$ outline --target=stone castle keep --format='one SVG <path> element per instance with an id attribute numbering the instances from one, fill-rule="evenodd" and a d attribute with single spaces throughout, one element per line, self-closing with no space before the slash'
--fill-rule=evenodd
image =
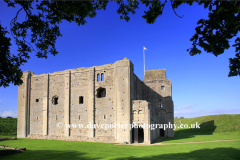
<path id="1" fill-rule="evenodd" d="M 51 139 L 62 140 L 81 141 L 102 142 L 121 143 L 125 142 L 132 143 L 150 143 L 160 136 L 173 137 L 175 132 L 170 128 L 165 130 L 160 128 L 153 130 L 149 128 L 142 128 L 141 125 L 146 124 L 163 124 L 174 123 L 171 79 L 166 79 L 166 70 L 164 69 L 146 71 L 143 82 L 134 74 L 134 68 L 132 63 L 129 59 L 125 58 L 112 64 L 109 64 L 87 68 L 78 68 L 46 74 L 35 75 L 32 71 L 25 71 L 23 74 L 23 84 L 19 86 L 18 93 L 18 114 L 17 137 L 22 138 Z M 140 126 L 132 129 L 126 128 L 86 128 L 73 127 L 69 128 L 65 127 L 65 124 L 82 124 L 86 126 L 90 124 L 135 124 L 135 126 Z"/>

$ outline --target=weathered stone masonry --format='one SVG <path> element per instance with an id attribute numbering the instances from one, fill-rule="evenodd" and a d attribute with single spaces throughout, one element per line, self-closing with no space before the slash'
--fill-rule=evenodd
<path id="1" fill-rule="evenodd" d="M 129 59 L 125 58 L 123 60 L 117 61 L 113 64 L 109 64 L 87 68 L 80 68 L 46 74 L 36 75 L 30 71 L 23 72 L 23 84 L 19 86 L 18 97 L 18 120 L 17 137 L 22 138 L 34 138 L 79 141 L 114 142 L 120 143 L 124 142 L 133 143 L 150 143 L 159 136 L 174 137 L 173 129 L 164 130 L 160 129 L 151 130 L 146 128 L 139 127 L 134 129 L 118 128 L 109 128 L 106 130 L 103 128 L 98 128 L 60 127 L 56 124 L 81 124 L 85 126 L 95 124 L 135 124 L 139 126 L 146 124 L 158 124 L 173 123 L 173 110 L 172 91 L 171 81 L 166 78 L 166 69 L 154 70 L 145 71 L 144 81 L 142 81 L 133 73 L 134 69 L 133 65 Z"/>

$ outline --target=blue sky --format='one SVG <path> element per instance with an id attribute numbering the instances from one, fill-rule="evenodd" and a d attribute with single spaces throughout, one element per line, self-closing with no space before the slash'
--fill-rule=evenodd
<path id="1" fill-rule="evenodd" d="M 129 58 L 133 62 L 135 74 L 143 81 L 143 46 L 147 47 L 146 56 L 146 70 L 161 69 L 165 68 L 167 73 L 167 78 L 172 80 L 172 92 L 174 104 L 174 116 L 182 116 L 187 118 L 217 114 L 240 114 L 240 88 L 239 77 L 228 77 L 229 67 L 229 59 L 235 56 L 235 48 L 230 47 L 225 53 L 216 57 L 212 54 L 207 53 L 203 51 L 201 55 L 191 56 L 186 50 L 191 47 L 190 39 L 195 32 L 195 28 L 199 19 L 203 18 L 207 18 L 208 12 L 203 6 L 193 5 L 194 6 L 182 5 L 176 11 L 180 16 L 185 15 L 182 19 L 175 15 L 171 7 L 170 2 L 167 2 L 162 16 L 158 17 L 154 24 L 147 24 L 145 20 L 141 17 L 146 9 L 142 4 L 136 11 L 136 15 L 131 15 L 129 23 L 120 19 L 120 15 L 116 13 L 118 5 L 114 2 L 110 2 L 106 10 L 98 11 L 96 17 L 92 19 L 88 18 L 85 25 L 79 27 L 77 24 L 64 21 L 60 26 L 60 31 L 64 35 L 57 40 L 56 47 L 59 53 L 56 57 L 49 55 L 48 59 L 40 59 L 35 56 L 36 53 L 31 53 L 31 59 L 22 68 L 23 71 L 30 70 L 36 74 L 40 74 L 82 67 L 89 67 L 112 63 L 125 57 Z M 18 87 L 11 84 L 8 88 L 0 87 L 0 116 L 4 117 L 9 116 L 17 117 Z M 18 8 L 8 8 L 5 2 L 0 1 L 0 19 L 2 26 L 9 28 L 10 21 L 16 14 Z M 17 48 L 13 40 L 11 49 L 12 53 L 16 53 Z M 25 16 L 24 12 L 19 14 L 19 21 L 24 20 Z"/>

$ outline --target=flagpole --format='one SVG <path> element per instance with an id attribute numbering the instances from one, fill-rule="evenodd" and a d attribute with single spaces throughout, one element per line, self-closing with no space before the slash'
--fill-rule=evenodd
<path id="1" fill-rule="evenodd" d="M 144 77 L 145 75 L 145 50 L 143 45 L 143 55 L 144 67 Z"/>

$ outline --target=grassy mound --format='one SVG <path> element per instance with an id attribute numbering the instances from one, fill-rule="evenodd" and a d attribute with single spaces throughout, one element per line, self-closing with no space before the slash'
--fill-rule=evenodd
<path id="1" fill-rule="evenodd" d="M 201 134 L 205 133 L 209 134 L 210 133 L 214 133 L 233 132 L 240 132 L 240 114 L 237 114 L 233 115 L 213 115 L 200 117 L 192 118 L 178 119 L 174 119 L 175 124 L 179 127 L 181 123 L 184 124 L 188 124 L 189 127 L 191 127 L 191 124 L 200 124 L 200 129 L 196 128 L 197 129 L 183 128 L 178 128 L 174 131 L 176 132 L 187 133 L 201 133 Z"/>
<path id="2" fill-rule="evenodd" d="M 199 125 L 200 128 L 180 128 L 176 128 L 174 132 L 174 137 L 160 138 L 159 138 L 154 142 L 173 143 L 195 142 L 204 141 L 226 140 L 240 139 L 240 114 L 236 114 L 234 115 L 213 115 L 200 117 L 192 118 L 178 119 L 174 119 L 176 126 L 180 126 L 181 124 L 186 125 L 186 123 L 188 127 L 191 127 L 191 124 Z"/>

